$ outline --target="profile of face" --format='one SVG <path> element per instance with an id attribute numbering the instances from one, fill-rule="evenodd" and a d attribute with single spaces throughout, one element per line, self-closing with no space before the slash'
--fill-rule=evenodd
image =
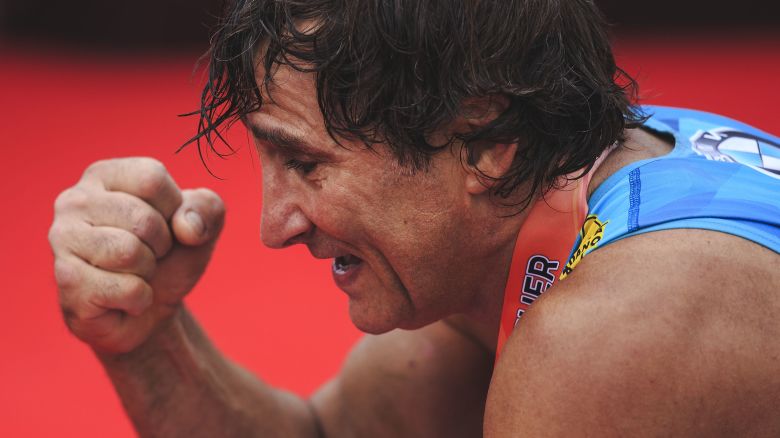
<path id="1" fill-rule="evenodd" d="M 340 140 L 341 146 L 328 135 L 317 101 L 313 74 L 300 72 L 285 66 L 280 66 L 259 110 L 246 116 L 244 121 L 253 136 L 262 166 L 263 201 L 261 235 L 263 243 L 272 248 L 282 248 L 295 244 L 305 244 L 315 258 L 333 259 L 333 278 L 349 298 L 350 317 L 357 328 L 370 333 L 382 333 L 397 327 L 409 329 L 420 327 L 452 314 L 466 312 L 478 305 L 479 295 L 495 261 L 513 247 L 515 241 L 506 242 L 505 223 L 498 219 L 487 192 L 461 158 L 461 148 L 448 147 L 433 157 L 430 169 L 416 172 L 400 166 L 394 156 L 381 144 L 369 149 L 362 143 Z"/>

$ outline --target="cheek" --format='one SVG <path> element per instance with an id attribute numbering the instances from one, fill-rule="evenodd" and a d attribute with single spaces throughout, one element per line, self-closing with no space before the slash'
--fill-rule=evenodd
<path id="1" fill-rule="evenodd" d="M 401 203 L 382 211 L 381 223 L 376 226 L 374 231 L 380 234 L 384 244 L 382 250 L 395 269 L 404 284 L 411 290 L 429 289 L 440 282 L 439 277 L 451 270 L 451 264 L 463 247 L 462 237 L 464 228 L 462 211 L 450 207 L 454 204 L 441 205 L 436 201 L 422 199 L 416 204 Z"/>
<path id="2" fill-rule="evenodd" d="M 306 201 L 308 213 L 312 221 L 327 234 L 340 239 L 349 239 L 355 237 L 355 233 L 367 223 L 370 228 L 375 209 L 382 206 L 382 194 L 376 192 L 370 183 L 364 183 L 349 172 L 333 170 L 324 178 L 318 188 L 310 191 Z"/>
<path id="3" fill-rule="evenodd" d="M 395 162 L 371 155 L 367 159 L 356 160 L 349 166 L 332 169 L 322 183 L 321 188 L 312 194 L 317 197 L 311 204 L 316 217 L 342 230 L 360 230 L 363 238 L 371 240 L 370 244 L 381 245 L 382 252 L 399 253 L 406 257 L 411 251 L 406 246 L 417 246 L 419 250 L 431 251 L 430 246 L 441 246 L 442 239 L 438 237 L 458 227 L 464 204 L 457 189 L 457 181 L 453 181 L 454 177 L 438 169 L 429 173 L 421 172 L 412 175 L 399 169 Z"/>

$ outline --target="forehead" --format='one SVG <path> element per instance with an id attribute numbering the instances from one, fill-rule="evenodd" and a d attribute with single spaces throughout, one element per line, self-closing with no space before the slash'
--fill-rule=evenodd
<path id="1" fill-rule="evenodd" d="M 369 148 L 359 140 L 340 137 L 337 143 L 328 133 L 317 97 L 315 73 L 303 72 L 284 64 L 275 64 L 271 73 L 271 80 L 264 84 L 265 70 L 261 64 L 255 68 L 255 76 L 262 99 L 262 104 L 259 110 L 248 114 L 243 118 L 247 127 L 257 140 L 263 140 L 268 144 L 294 154 L 306 155 L 310 158 L 332 161 L 338 156 L 344 158 L 344 153 L 372 150 L 371 156 L 383 158 L 383 166 L 397 167 L 395 160 L 381 145 L 373 145 Z"/>
<path id="2" fill-rule="evenodd" d="M 263 84 L 265 72 L 262 66 L 256 68 L 255 75 L 262 99 L 260 109 L 245 116 L 243 121 L 255 139 L 263 142 L 262 148 L 271 147 L 275 150 L 300 159 L 332 163 L 350 161 L 366 164 L 364 160 L 379 160 L 376 164 L 382 168 L 397 169 L 397 161 L 379 145 L 373 145 L 369 150 L 362 141 L 339 137 L 338 142 L 332 138 L 325 127 L 324 118 L 319 106 L 314 73 L 302 72 L 286 65 L 276 65 L 271 75 L 272 81 Z"/>
<path id="3" fill-rule="evenodd" d="M 248 125 L 262 128 L 267 131 L 274 130 L 283 130 L 298 136 L 305 135 L 309 136 L 313 135 L 318 136 L 320 132 L 325 133 L 324 122 L 317 100 L 314 74 L 301 72 L 285 65 L 275 65 L 271 75 L 271 81 L 265 81 L 265 70 L 260 64 L 255 71 L 255 76 L 262 99 L 262 104 L 259 110 L 246 115 Z"/>

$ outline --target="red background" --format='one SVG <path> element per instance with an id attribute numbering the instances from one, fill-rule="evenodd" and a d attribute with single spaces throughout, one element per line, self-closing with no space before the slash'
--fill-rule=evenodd
<path id="1" fill-rule="evenodd" d="M 96 56 L 46 47 L 0 45 L 0 126 L 2 155 L 0 197 L 2 201 L 0 275 L 3 282 L 0 315 L 0 436 L 47 436 L 124 437 L 134 435 L 107 378 L 88 348 L 69 335 L 59 315 L 46 234 L 52 218 L 52 204 L 58 192 L 76 182 L 85 166 L 100 158 L 148 154 L 163 161 L 182 187 L 207 186 L 222 194 L 228 206 L 227 226 L 207 274 L 187 302 L 217 345 L 226 353 L 268 381 L 306 396 L 337 370 L 345 352 L 359 336 L 347 317 L 345 296 L 331 284 L 328 262 L 312 260 L 304 247 L 271 252 L 259 242 L 260 177 L 256 159 L 245 146 L 239 155 L 226 161 L 212 160 L 213 169 L 227 180 L 219 181 L 207 175 L 192 148 L 176 155 L 172 152 L 194 131 L 194 120 L 175 116 L 196 107 L 200 81 L 190 76 L 196 53 L 149 55 Z M 703 37 L 633 37 L 617 41 L 617 51 L 622 65 L 639 79 L 646 102 L 691 107 L 721 113 L 755 125 L 774 134 L 780 133 L 777 105 L 780 100 L 780 36 L 713 36 Z M 245 134 L 238 129 L 231 133 L 237 144 L 247 145 Z"/>

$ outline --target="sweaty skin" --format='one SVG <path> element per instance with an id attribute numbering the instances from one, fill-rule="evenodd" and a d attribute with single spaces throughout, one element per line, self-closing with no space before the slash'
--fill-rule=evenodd
<path id="1" fill-rule="evenodd" d="M 458 152 L 446 150 L 436 156 L 429 172 L 411 172 L 398 166 L 386 150 L 379 148 L 373 151 L 356 142 L 345 142 L 347 148 L 338 147 L 325 131 L 314 95 L 309 78 L 290 69 L 280 69 L 275 75 L 275 85 L 270 91 L 274 100 L 246 118 L 245 124 L 253 132 L 263 171 L 263 207 L 261 237 L 268 247 L 279 248 L 298 243 L 305 244 L 315 258 L 330 258 L 348 253 L 363 259 L 360 271 L 349 284 L 337 283 L 349 298 L 350 315 L 357 328 L 370 333 L 383 333 L 394 328 L 415 329 L 466 309 L 484 314 L 495 311 L 499 301 L 493 302 L 492 290 L 501 288 L 521 216 L 506 220 L 495 216 L 502 211 L 493 204 L 473 173 L 466 172 Z M 303 169 L 289 169 L 291 159 L 304 164 Z M 280 146 L 281 141 L 273 137 L 284 137 L 286 143 L 295 143 L 296 148 Z"/>
<path id="2" fill-rule="evenodd" d="M 223 223 L 224 207 L 213 191 L 179 189 L 160 163 L 142 158 L 107 160 L 91 166 L 78 184 L 58 197 L 50 235 L 63 314 L 73 333 L 95 349 L 141 436 L 418 437 L 597 436 L 776 436 L 780 431 L 776 407 L 780 401 L 779 291 L 779 255 L 747 241 L 713 232 L 681 230 L 659 232 L 623 240 L 588 255 L 569 278 L 538 300 L 525 316 L 493 369 L 494 346 L 505 279 L 523 214 L 510 216 L 489 197 L 488 182 L 463 161 L 457 148 L 438 153 L 429 172 L 411 173 L 397 166 L 384 148 L 369 151 L 356 144 L 337 147 L 325 132 L 310 76 L 280 67 L 271 103 L 246 118 L 261 158 L 264 190 L 262 240 L 273 249 L 304 243 L 315 257 L 358 256 L 363 262 L 349 282 L 336 281 L 350 299 L 350 318 L 367 334 L 347 357 L 342 371 L 307 401 L 269 386 L 228 360 L 212 346 L 182 302 L 205 268 Z M 594 177 L 594 186 L 627 163 L 667 153 L 670 146 L 643 131 L 630 131 L 625 146 L 613 152 Z M 488 174 L 499 175 L 510 163 L 514 145 L 482 145 L 477 164 Z M 465 115 L 445 129 L 464 130 L 489 122 L 495 100 L 475 101 L 477 118 Z"/>
<path id="3" fill-rule="evenodd" d="M 510 338 L 492 379 L 485 420 L 485 436 L 779 436 L 780 422 L 776 408 L 780 402 L 780 320 L 780 255 L 761 246 L 734 236 L 710 231 L 677 229 L 641 235 L 616 242 L 586 256 L 571 276 L 536 302 Z M 590 193 L 610 175 L 631 162 L 666 154 L 672 147 L 645 131 L 633 131 L 623 147 L 610 156 L 594 177 Z"/>

